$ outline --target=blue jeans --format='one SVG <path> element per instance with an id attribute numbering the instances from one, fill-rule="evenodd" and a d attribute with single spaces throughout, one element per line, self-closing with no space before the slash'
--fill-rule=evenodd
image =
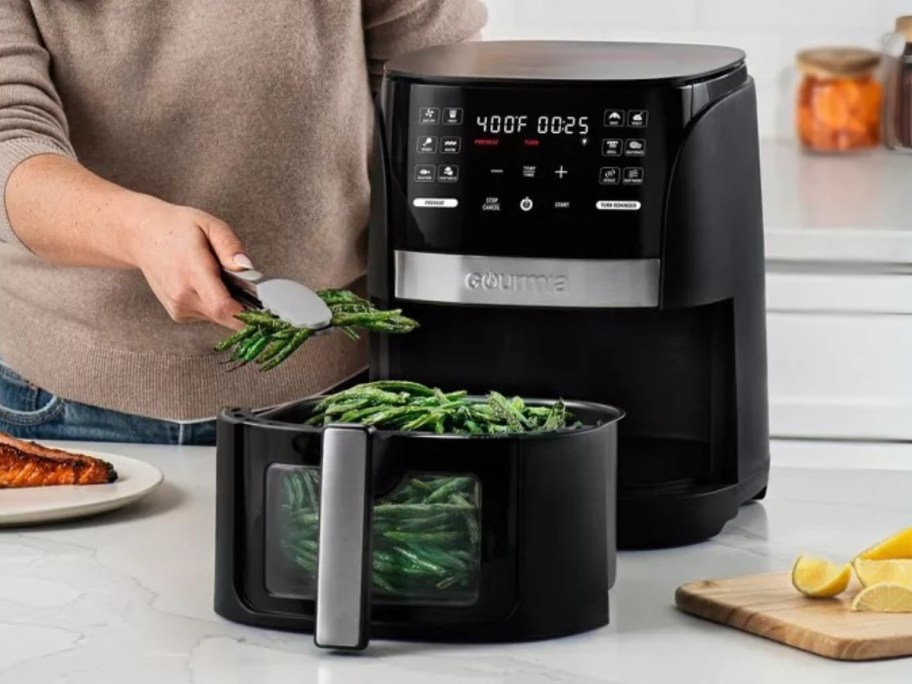
<path id="1" fill-rule="evenodd" d="M 0 431 L 20 439 L 90 441 L 196 445 L 215 445 L 215 421 L 183 424 L 122 413 L 62 399 L 34 385 L 0 361 Z"/>

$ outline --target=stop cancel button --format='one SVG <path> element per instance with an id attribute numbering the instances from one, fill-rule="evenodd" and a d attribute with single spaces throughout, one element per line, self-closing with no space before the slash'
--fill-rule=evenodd
<path id="1" fill-rule="evenodd" d="M 638 201 L 598 201 L 596 204 L 597 209 L 601 211 L 640 211 L 642 204 Z"/>

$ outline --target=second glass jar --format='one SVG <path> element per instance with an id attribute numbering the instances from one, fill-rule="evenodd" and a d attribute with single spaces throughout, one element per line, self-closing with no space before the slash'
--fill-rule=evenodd
<path id="1" fill-rule="evenodd" d="M 883 89 L 878 77 L 879 53 L 861 48 L 822 48 L 800 52 L 797 59 L 798 69 L 804 75 L 798 92 L 797 113 L 797 131 L 799 139 L 805 149 L 817 152 L 848 152 L 873 148 L 880 144 Z"/>

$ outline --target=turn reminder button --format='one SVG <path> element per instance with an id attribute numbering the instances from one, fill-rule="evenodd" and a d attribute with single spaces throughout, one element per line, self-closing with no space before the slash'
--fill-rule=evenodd
<path id="1" fill-rule="evenodd" d="M 413 201 L 413 205 L 417 208 L 456 208 L 459 204 L 458 200 L 453 198 L 417 198 Z"/>
<path id="2" fill-rule="evenodd" d="M 641 208 L 641 203 L 637 201 L 598 201 L 596 204 L 597 209 L 601 211 L 639 211 Z"/>

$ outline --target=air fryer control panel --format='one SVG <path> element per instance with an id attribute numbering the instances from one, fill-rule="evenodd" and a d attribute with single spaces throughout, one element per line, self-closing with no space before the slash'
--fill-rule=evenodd
<path id="1" fill-rule="evenodd" d="M 393 146 L 402 155 L 398 166 L 400 187 L 407 190 L 408 216 L 402 217 L 408 228 L 398 241 L 400 250 L 499 256 L 598 259 L 658 258 L 670 158 L 675 154 L 685 121 L 682 89 L 471 87 L 411 85 L 407 128 Z"/>

